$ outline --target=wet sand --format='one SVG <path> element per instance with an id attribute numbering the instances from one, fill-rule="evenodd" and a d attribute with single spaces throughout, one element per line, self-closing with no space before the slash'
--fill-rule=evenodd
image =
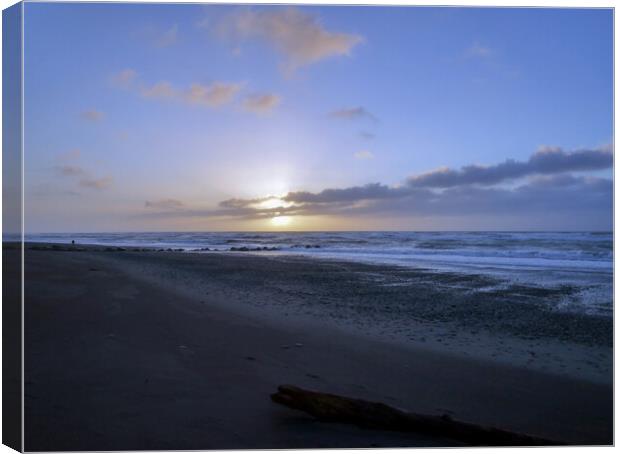
<path id="1" fill-rule="evenodd" d="M 606 329 L 602 320 L 582 320 L 575 341 L 568 340 L 554 327 L 539 326 L 522 338 L 512 333 L 525 315 L 513 314 L 501 335 L 502 313 L 486 319 L 487 328 L 476 326 L 449 304 L 420 304 L 418 317 L 391 304 L 374 310 L 371 304 L 387 296 L 393 301 L 436 299 L 439 292 L 424 293 L 414 286 L 384 286 L 368 276 L 395 273 L 378 267 L 239 254 L 196 254 L 93 250 L 75 251 L 26 249 L 26 343 L 25 450 L 86 450 L 454 446 L 453 441 L 410 434 L 366 430 L 346 425 L 320 423 L 299 412 L 277 406 L 268 398 L 278 385 L 288 383 L 312 389 L 379 401 L 418 413 L 447 414 L 458 419 L 578 444 L 608 444 L 612 442 L 611 350 L 605 333 L 588 335 L 586 329 Z M 554 326 L 575 323 L 573 317 L 551 316 Z M 407 318 L 407 330 L 394 321 Z M 545 369 L 545 355 L 556 359 Z"/>

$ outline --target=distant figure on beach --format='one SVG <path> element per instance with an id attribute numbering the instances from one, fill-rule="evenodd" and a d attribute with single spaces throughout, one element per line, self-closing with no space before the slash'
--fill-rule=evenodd
<path id="1" fill-rule="evenodd" d="M 74 244 L 75 244 L 75 240 L 72 240 L 71 243 Z"/>

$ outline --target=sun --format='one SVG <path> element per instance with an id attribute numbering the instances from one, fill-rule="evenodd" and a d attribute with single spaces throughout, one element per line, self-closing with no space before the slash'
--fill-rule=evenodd
<path id="1" fill-rule="evenodd" d="M 289 216 L 276 216 L 271 219 L 271 221 L 272 225 L 276 227 L 283 227 L 289 225 L 293 219 Z"/>

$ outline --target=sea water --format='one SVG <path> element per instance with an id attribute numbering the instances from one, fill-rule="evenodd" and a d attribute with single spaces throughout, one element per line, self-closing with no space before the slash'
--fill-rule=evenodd
<path id="1" fill-rule="evenodd" d="M 162 232 L 143 232 L 139 233 L 90 233 L 26 234 L 26 241 L 88 244 L 183 249 L 189 252 L 206 253 L 228 251 L 232 248 L 274 248 L 278 250 L 255 252 L 260 254 L 279 255 L 298 255 L 333 260 L 341 260 L 429 269 L 439 272 L 452 272 L 491 275 L 506 282 L 546 287 L 565 285 L 575 286 L 581 289 L 570 301 L 571 309 L 611 316 L 612 312 L 613 254 L 613 232 Z"/>

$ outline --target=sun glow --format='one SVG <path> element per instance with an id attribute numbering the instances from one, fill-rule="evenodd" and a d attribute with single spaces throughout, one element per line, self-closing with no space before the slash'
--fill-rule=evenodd
<path id="1" fill-rule="evenodd" d="M 293 219 L 289 216 L 276 216 L 271 219 L 271 221 L 272 225 L 276 227 L 283 227 L 289 225 Z"/>
<path id="2" fill-rule="evenodd" d="M 265 209 L 284 208 L 288 207 L 292 205 L 292 203 L 285 201 L 278 197 L 272 197 L 255 204 L 254 206 L 259 209 Z"/>

